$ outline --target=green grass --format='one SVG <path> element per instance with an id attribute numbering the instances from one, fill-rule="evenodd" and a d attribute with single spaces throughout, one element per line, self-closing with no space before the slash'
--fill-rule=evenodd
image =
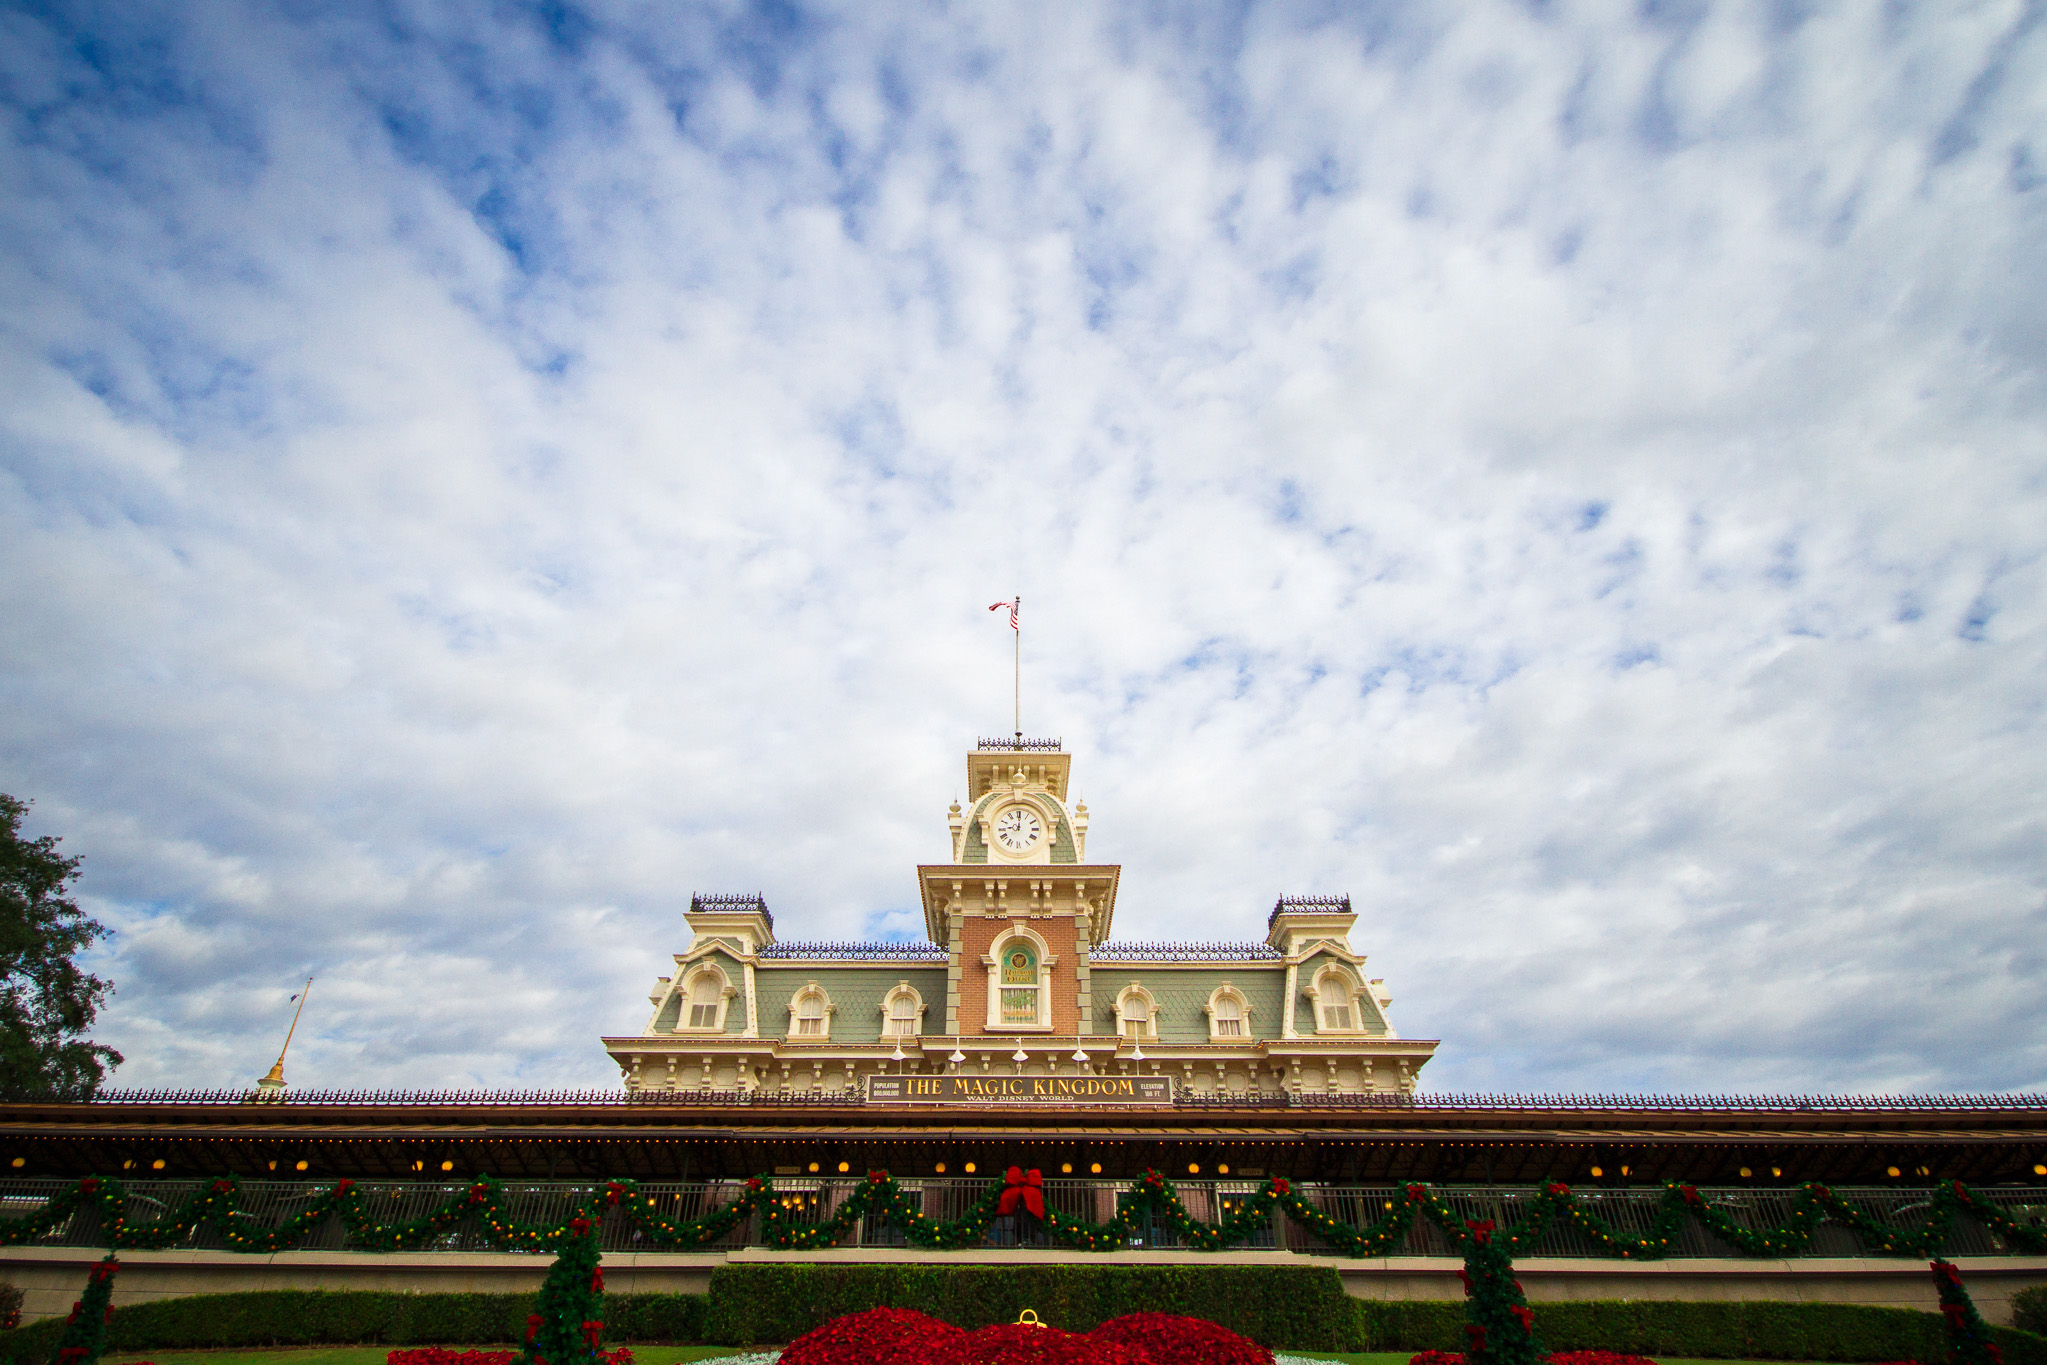
<path id="1" fill-rule="evenodd" d="M 346 1347 L 276 1348 L 110 1353 L 102 1358 L 106 1365 L 130 1365 L 134 1362 L 155 1361 L 159 1365 L 384 1365 L 391 1348 L 383 1346 L 354 1346 Z M 632 1346 L 635 1365 L 677 1365 L 729 1355 L 751 1348 L 723 1346 L 649 1344 Z M 479 1349 L 511 1349 L 504 1345 Z M 457 1351 L 471 1348 L 449 1347 Z"/>
<path id="2" fill-rule="evenodd" d="M 1367 1353 L 1335 1353 L 1299 1350 L 1288 1350 L 1285 1354 L 1321 1361 L 1342 1362 L 1346 1365 L 1406 1365 L 1415 1353 L 1411 1351 Z M 1818 1365 L 1814 1362 L 1707 1360 L 1687 1359 L 1672 1357 L 1655 1357 L 1659 1365 Z"/>

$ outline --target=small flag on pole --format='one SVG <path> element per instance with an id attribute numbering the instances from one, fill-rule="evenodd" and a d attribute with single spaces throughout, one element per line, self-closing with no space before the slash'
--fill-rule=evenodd
<path id="1" fill-rule="evenodd" d="M 1019 630 L 1018 613 L 1019 601 L 1006 601 L 993 604 L 989 607 L 989 611 L 997 611 L 1007 608 L 1009 612 L 1009 624 L 1013 630 Z"/>

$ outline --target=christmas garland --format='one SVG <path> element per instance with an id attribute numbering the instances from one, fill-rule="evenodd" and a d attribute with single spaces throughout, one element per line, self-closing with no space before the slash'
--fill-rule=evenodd
<path id="1" fill-rule="evenodd" d="M 119 1267 L 114 1255 L 110 1254 L 93 1267 L 81 1299 L 75 1302 L 52 1359 L 52 1365 L 96 1365 L 105 1349 L 106 1326 L 112 1315 L 111 1300 L 114 1279 Z"/>
<path id="2" fill-rule="evenodd" d="M 1012 1169 L 959 1218 L 939 1221 L 923 1212 L 920 1194 L 904 1189 L 887 1171 L 871 1171 L 819 1222 L 805 1216 L 810 1194 L 780 1193 L 766 1175 L 747 1180 L 736 1198 L 701 1218 L 686 1221 L 668 1214 L 632 1180 L 613 1180 L 589 1191 L 560 1223 L 522 1223 L 512 1217 L 503 1187 L 489 1176 L 479 1176 L 427 1214 L 390 1224 L 376 1219 L 372 1197 L 346 1178 L 309 1201 L 296 1215 L 274 1227 L 260 1224 L 242 1209 L 239 1182 L 223 1176 L 150 1223 L 129 1219 L 127 1189 L 119 1180 L 89 1175 L 22 1216 L 0 1220 L 0 1245 L 23 1245 L 44 1239 L 81 1207 L 99 1212 L 103 1244 L 113 1250 L 168 1248 L 210 1223 L 233 1251 L 266 1255 L 295 1246 L 331 1215 L 341 1218 L 354 1245 L 377 1253 L 428 1247 L 472 1218 L 488 1242 L 501 1250 L 557 1251 L 595 1232 L 575 1230 L 579 1219 L 594 1226 L 605 1208 L 617 1208 L 650 1244 L 671 1251 L 711 1245 L 757 1214 L 764 1244 L 792 1251 L 837 1246 L 849 1239 L 860 1220 L 897 1227 L 916 1246 L 945 1251 L 980 1244 L 998 1218 L 1029 1212 L 1056 1244 L 1104 1253 L 1128 1246 L 1150 1224 L 1165 1224 L 1187 1247 L 1214 1251 L 1240 1245 L 1269 1228 L 1276 1210 L 1333 1249 L 1358 1257 L 1390 1254 L 1406 1241 L 1418 1216 L 1438 1226 L 1461 1253 L 1474 1233 L 1433 1187 L 1410 1183 L 1370 1224 L 1354 1225 L 1325 1212 L 1280 1176 L 1226 1202 L 1223 1217 L 1211 1223 L 1192 1216 L 1171 1179 L 1152 1169 L 1119 1194 L 1115 1216 L 1097 1224 L 1045 1206 L 1037 1173 Z M 1516 1223 L 1489 1231 L 1509 1256 L 1529 1253 L 1559 1219 L 1578 1230 L 1607 1255 L 1646 1260 L 1666 1257 L 1688 1219 L 1744 1255 L 1782 1257 L 1802 1254 L 1824 1221 L 1847 1227 L 1875 1254 L 1931 1259 L 1941 1255 L 1959 1212 L 1978 1220 L 2015 1253 L 2047 1254 L 2047 1230 L 2020 1223 L 1957 1180 L 1933 1188 L 1925 1221 L 1917 1227 L 1896 1226 L 1862 1213 L 1823 1184 L 1798 1186 L 1786 1225 L 1765 1229 L 1746 1228 L 1688 1184 L 1668 1184 L 1647 1232 L 1617 1229 L 1564 1183 L 1549 1183 L 1537 1191 Z"/>
<path id="3" fill-rule="evenodd" d="M 1930 1263 L 1938 1294 L 1951 1365 L 2003 1365 L 2001 1350 L 1990 1340 L 1989 1329 L 1964 1288 L 1958 1269 L 1944 1260 L 1934 1259 Z"/>

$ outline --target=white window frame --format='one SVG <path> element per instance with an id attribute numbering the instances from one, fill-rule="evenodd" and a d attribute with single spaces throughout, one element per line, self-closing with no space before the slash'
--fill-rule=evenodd
<path id="1" fill-rule="evenodd" d="M 1367 1035 L 1374 1032 L 1365 1025 L 1367 1017 L 1360 1007 L 1361 988 L 1353 975 L 1337 964 L 1329 964 L 1317 969 L 1307 994 L 1313 1005 L 1317 1033 L 1339 1036 Z M 1347 1007 L 1352 1023 L 1346 1028 L 1333 1027 L 1327 1023 L 1326 1008 L 1338 1005 Z M 1333 983 L 1333 989 L 1324 983 Z"/>
<path id="2" fill-rule="evenodd" d="M 926 1006 L 917 990 L 907 981 L 901 981 L 886 993 L 880 1005 L 880 1039 L 885 1042 L 898 1038 L 913 1039 L 922 1037 Z M 896 1018 L 893 1008 L 898 1000 L 909 1000 L 913 1007 L 909 1019 L 912 1028 L 908 1033 L 898 1034 L 891 1030 Z"/>
<path id="3" fill-rule="evenodd" d="M 1117 1033 L 1119 1037 L 1133 1042 L 1156 1041 L 1158 1036 L 1158 1013 L 1156 1000 L 1144 985 L 1132 983 L 1119 992 L 1114 1005 L 1117 1023 Z M 1126 1011 L 1127 1003 L 1134 1000 L 1142 1002 L 1145 1012 L 1142 1031 L 1134 1034 L 1129 1031 Z"/>
<path id="4" fill-rule="evenodd" d="M 787 1008 L 789 1017 L 787 1041 L 798 1043 L 826 1043 L 830 1041 L 833 1015 L 837 1012 L 828 992 L 815 981 L 809 981 L 791 995 Z M 821 1032 L 814 1034 L 800 1033 L 801 1003 L 808 998 L 815 998 L 821 1002 Z"/>
<path id="5" fill-rule="evenodd" d="M 1215 1043 L 1241 1043 L 1250 1041 L 1252 1007 L 1243 993 L 1227 981 L 1212 992 L 1204 1008 L 1209 1020 L 1210 1042 Z M 1237 1005 L 1239 1032 L 1232 1034 L 1222 1032 L 1220 1026 L 1222 1022 L 1220 1004 L 1225 998 Z"/>
<path id="6" fill-rule="evenodd" d="M 1049 946 L 1037 933 L 1025 926 L 1014 924 L 991 943 L 989 952 L 981 959 L 987 976 L 986 1028 L 989 1033 L 1049 1033 L 1051 1029 L 1051 971 L 1058 961 Z M 1004 1020 L 1001 1004 L 1001 961 L 1007 945 L 1015 940 L 1026 940 L 1034 947 L 1037 957 L 1037 1021 L 1031 1025 Z"/>
<path id="7" fill-rule="evenodd" d="M 725 1030 L 727 1012 L 731 1001 L 738 993 L 721 967 L 714 963 L 704 962 L 691 969 L 677 985 L 678 1011 L 673 1031 L 677 1033 L 696 1035 L 722 1034 Z M 692 1025 L 691 1020 L 693 1001 L 698 985 L 707 980 L 715 982 L 718 990 L 714 1021 L 707 1025 Z"/>

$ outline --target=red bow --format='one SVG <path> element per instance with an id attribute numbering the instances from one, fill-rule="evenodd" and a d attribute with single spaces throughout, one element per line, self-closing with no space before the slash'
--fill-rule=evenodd
<path id="1" fill-rule="evenodd" d="M 1008 1168 L 1005 1188 L 1001 1195 L 997 1211 L 999 1216 L 1014 1214 L 1020 1206 L 1040 1220 L 1046 1216 L 1042 1192 L 1042 1173 L 1035 1169 L 1026 1172 L 1015 1166 Z"/>
<path id="2" fill-rule="evenodd" d="M 1495 1228 L 1495 1223 L 1491 1220 L 1477 1221 L 1467 1220 L 1466 1225 L 1473 1239 L 1480 1245 L 1489 1245 L 1491 1235 Z"/>

